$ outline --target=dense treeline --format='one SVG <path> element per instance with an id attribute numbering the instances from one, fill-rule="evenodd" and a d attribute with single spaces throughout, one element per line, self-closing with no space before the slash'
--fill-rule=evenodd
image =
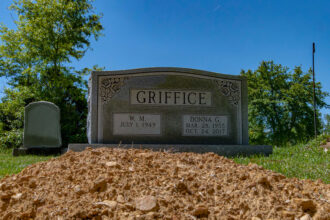
<path id="1" fill-rule="evenodd" d="M 254 72 L 250 70 L 246 71 L 242 70 L 241 75 L 246 76 L 248 81 L 249 115 L 249 132 L 250 142 L 257 144 L 263 144 L 282 145 L 288 143 L 305 142 L 314 137 L 313 87 L 312 74 L 311 70 L 304 73 L 300 66 L 296 67 L 291 72 L 288 68 L 270 61 L 266 62 L 264 60 Z M 316 98 L 315 100 L 317 109 L 328 107 L 324 100 L 329 94 L 322 91 L 321 82 L 316 82 Z M 316 121 L 318 134 L 322 132 L 323 128 L 321 121 L 321 115 L 318 109 Z"/>
<path id="2" fill-rule="evenodd" d="M 16 29 L 12 30 L 3 25 L 0 26 L 0 75 L 7 78 L 9 87 L 4 92 L 5 94 L 0 103 L 0 147 L 18 147 L 22 145 L 22 135 L 24 116 L 24 107 L 31 102 L 42 100 L 53 102 L 61 108 L 61 124 L 63 144 L 78 142 L 86 142 L 86 121 L 87 113 L 86 90 L 86 82 L 82 77 L 90 72 L 88 68 L 77 70 L 70 66 L 71 59 L 78 60 L 82 58 L 89 47 L 91 37 L 98 38 L 103 28 L 100 22 L 100 15 L 94 13 L 91 0 L 37 0 L 33 1 L 19 0 L 13 3 L 10 8 L 17 14 Z M 249 106 L 249 134 L 251 143 L 260 144 L 282 145 L 291 142 L 297 142 L 306 141 L 312 138 L 314 134 L 313 126 L 312 87 L 311 71 L 304 73 L 300 66 L 291 71 L 286 67 L 269 61 L 261 63 L 257 70 L 242 71 L 241 75 L 246 76 L 248 80 Z M 317 109 L 327 106 L 324 100 L 328 94 L 322 91 L 321 84 L 316 83 L 316 99 Z M 318 133 L 322 128 L 319 110 L 317 115 Z M 329 133 L 329 117 L 325 127 Z"/>

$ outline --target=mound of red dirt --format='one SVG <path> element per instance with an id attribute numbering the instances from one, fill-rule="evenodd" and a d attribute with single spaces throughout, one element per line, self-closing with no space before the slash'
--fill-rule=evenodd
<path id="1" fill-rule="evenodd" d="M 60 157 L 32 165 L 24 169 L 21 173 L 0 179 L 0 218 L 5 219 L 121 219 L 252 219 L 319 219 L 330 220 L 330 185 L 320 181 L 300 180 L 293 178 L 287 178 L 280 174 L 264 169 L 256 164 L 240 165 L 230 160 L 212 153 L 205 154 L 154 152 L 146 150 L 128 149 L 88 149 L 79 153 L 69 152 Z"/>

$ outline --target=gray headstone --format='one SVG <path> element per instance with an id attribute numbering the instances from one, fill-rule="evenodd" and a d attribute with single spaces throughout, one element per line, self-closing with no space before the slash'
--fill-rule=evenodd
<path id="1" fill-rule="evenodd" d="M 248 145 L 247 88 L 247 82 L 245 77 L 221 74 L 197 70 L 178 68 L 147 68 L 141 69 L 118 71 L 102 71 L 92 72 L 89 84 L 89 93 L 88 138 L 90 144 L 178 144 L 231 145 Z"/>
<path id="2" fill-rule="evenodd" d="M 54 103 L 43 101 L 31 103 L 25 107 L 24 136 L 23 142 L 24 144 L 24 148 L 39 148 L 43 147 L 50 148 L 57 148 L 61 147 L 62 143 L 61 139 L 60 118 L 60 110 Z"/>

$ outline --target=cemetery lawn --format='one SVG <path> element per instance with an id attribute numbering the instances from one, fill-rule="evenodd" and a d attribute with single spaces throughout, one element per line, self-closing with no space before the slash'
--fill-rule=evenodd
<path id="1" fill-rule="evenodd" d="M 288 177 L 295 177 L 301 179 L 310 179 L 314 180 L 321 179 L 325 183 L 330 184 L 330 151 L 326 151 L 319 146 L 325 144 L 326 140 L 326 136 L 320 136 L 316 141 L 314 140 L 306 144 L 300 144 L 292 146 L 280 147 L 273 147 L 273 154 L 268 157 L 261 156 L 243 157 L 239 157 L 231 158 L 236 162 L 242 164 L 255 163 L 262 166 L 266 169 L 272 170 L 276 172 L 281 173 Z"/>
<path id="2" fill-rule="evenodd" d="M 43 156 L 29 155 L 14 157 L 12 155 L 12 149 L 1 149 L 0 147 L 0 179 L 7 175 L 18 173 L 23 169 L 28 166 L 35 163 L 42 161 L 49 160 L 49 159 L 55 157 L 53 156 Z"/>
<path id="3" fill-rule="evenodd" d="M 236 162 L 242 164 L 255 163 L 267 169 L 283 174 L 288 177 L 295 177 L 301 179 L 310 179 L 315 180 L 320 179 L 325 183 L 330 184 L 330 151 L 326 152 L 319 146 L 325 143 L 326 137 L 322 136 L 315 141 L 315 139 L 307 144 L 300 144 L 292 146 L 280 147 L 273 147 L 273 153 L 268 157 L 263 156 L 241 157 L 237 157 L 231 158 Z M 35 156 L 33 155 L 12 157 L 12 149 L 0 149 L 0 179 L 6 175 L 17 173 L 29 165 L 38 162 L 48 160 L 55 156 Z"/>

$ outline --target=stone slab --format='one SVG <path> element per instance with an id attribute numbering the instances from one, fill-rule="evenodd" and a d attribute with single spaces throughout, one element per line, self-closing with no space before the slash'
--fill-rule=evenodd
<path id="1" fill-rule="evenodd" d="M 67 148 L 14 148 L 12 154 L 14 156 L 34 155 L 57 155 L 65 153 L 67 150 Z"/>
<path id="2" fill-rule="evenodd" d="M 258 155 L 262 155 L 269 156 L 272 152 L 272 146 L 264 145 L 253 145 L 255 146 L 247 145 L 183 145 L 177 145 L 155 144 L 119 144 L 121 145 L 115 144 L 69 144 L 68 149 L 76 152 L 80 152 L 84 150 L 88 147 L 97 148 L 103 147 L 116 148 L 124 148 L 126 149 L 131 148 L 135 148 L 139 149 L 141 148 L 146 149 L 150 149 L 156 151 L 182 152 L 189 152 L 202 153 L 213 152 L 219 155 L 229 157 L 242 155 L 243 156 Z"/>

